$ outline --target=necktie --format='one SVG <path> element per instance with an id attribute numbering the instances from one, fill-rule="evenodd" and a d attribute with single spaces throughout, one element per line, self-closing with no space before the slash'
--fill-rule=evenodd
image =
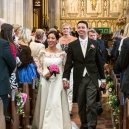
<path id="1" fill-rule="evenodd" d="M 82 46 L 81 44 L 82 48 L 83 55 L 85 58 L 86 50 L 86 41 L 83 41 L 81 42 Z"/>

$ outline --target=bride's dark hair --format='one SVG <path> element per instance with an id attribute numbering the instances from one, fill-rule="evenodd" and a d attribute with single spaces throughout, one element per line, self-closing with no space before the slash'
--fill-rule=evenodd
<path id="1" fill-rule="evenodd" d="M 58 32 L 54 31 L 50 31 L 47 36 L 48 39 L 49 34 L 54 34 L 57 40 L 59 39 L 59 35 Z"/>

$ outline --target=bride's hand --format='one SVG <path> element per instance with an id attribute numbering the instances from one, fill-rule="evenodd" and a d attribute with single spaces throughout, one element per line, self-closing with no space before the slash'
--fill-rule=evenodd
<path id="1" fill-rule="evenodd" d="M 49 72 L 44 76 L 48 78 L 52 76 L 50 72 Z"/>

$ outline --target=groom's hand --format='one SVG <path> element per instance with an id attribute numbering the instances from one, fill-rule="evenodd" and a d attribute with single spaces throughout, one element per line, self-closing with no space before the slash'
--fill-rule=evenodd
<path id="1" fill-rule="evenodd" d="M 106 82 L 101 82 L 101 87 L 104 88 L 106 87 Z"/>
<path id="2" fill-rule="evenodd" d="M 69 87 L 69 82 L 65 80 L 63 80 L 63 85 L 64 89 L 68 89 Z"/>

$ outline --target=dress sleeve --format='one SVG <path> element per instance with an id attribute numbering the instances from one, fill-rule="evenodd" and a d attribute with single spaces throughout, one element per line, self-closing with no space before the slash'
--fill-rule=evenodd
<path id="1" fill-rule="evenodd" d="M 42 49 L 39 53 L 38 58 L 37 70 L 40 75 L 43 76 L 44 76 L 43 73 L 44 69 L 43 71 L 43 61 L 44 51 Z"/>

